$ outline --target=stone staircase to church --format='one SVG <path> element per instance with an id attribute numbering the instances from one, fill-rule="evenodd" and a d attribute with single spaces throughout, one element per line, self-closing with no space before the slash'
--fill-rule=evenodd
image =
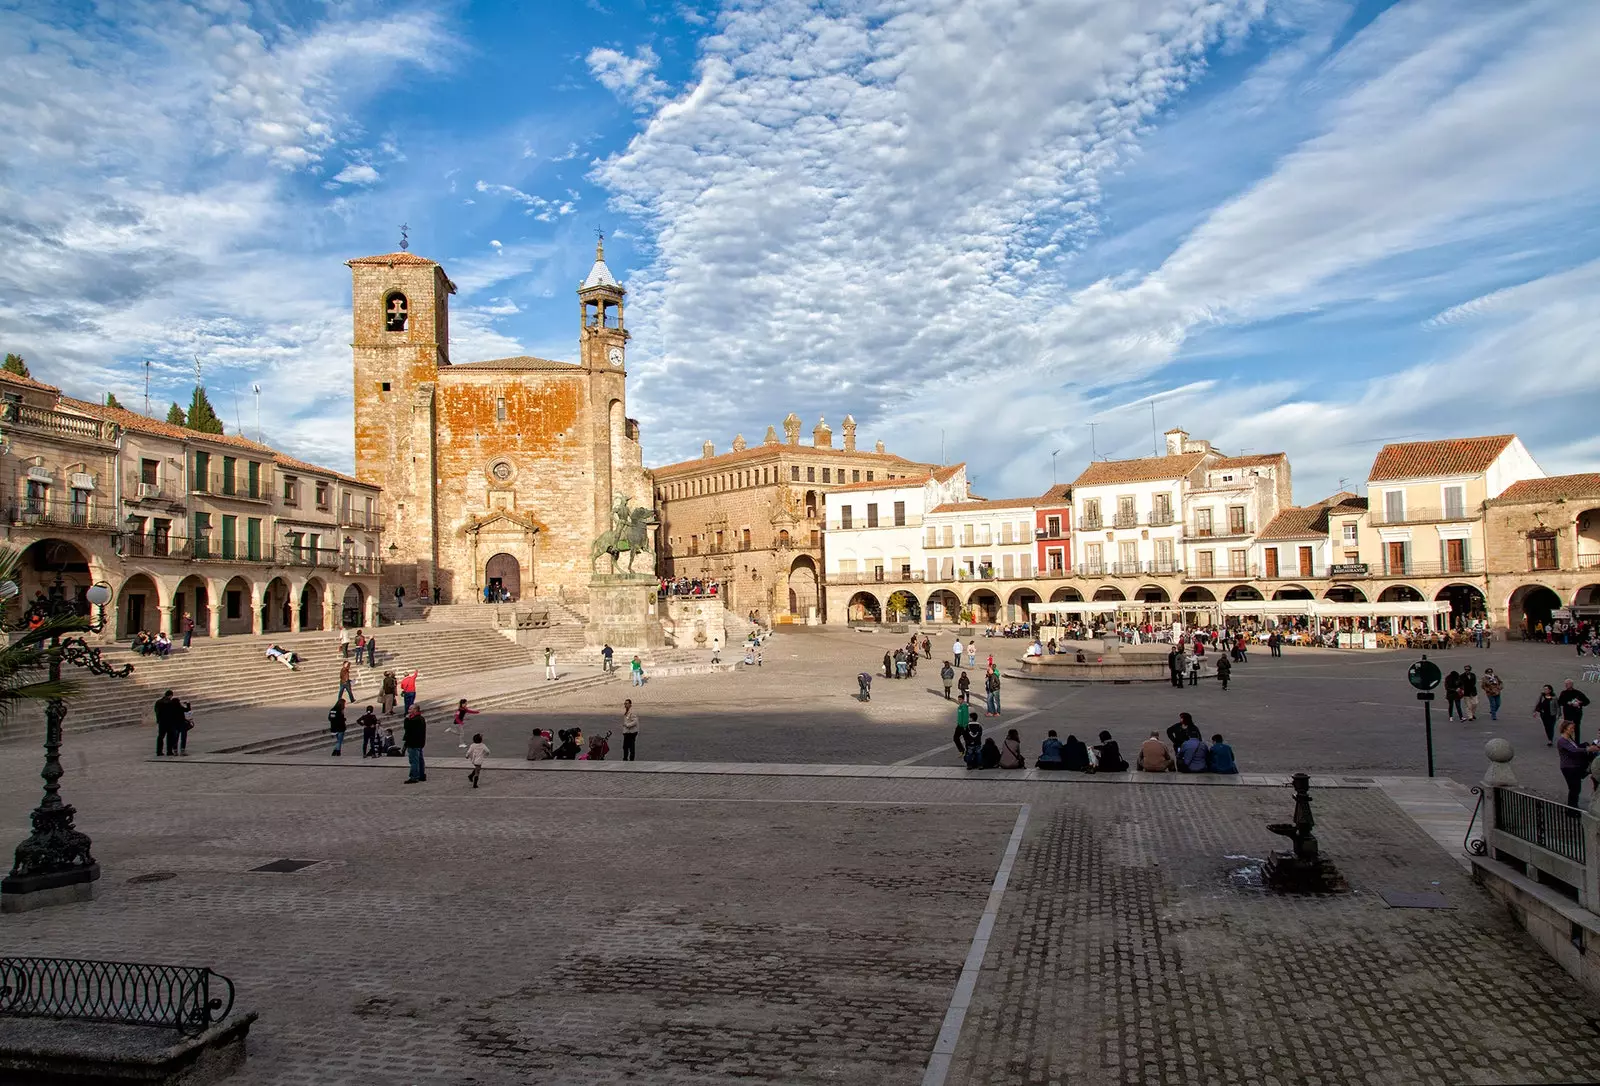
<path id="1" fill-rule="evenodd" d="M 153 722 L 152 703 L 169 687 L 191 704 L 197 719 L 247 708 L 315 702 L 331 704 L 337 693 L 340 658 L 337 633 L 320 632 L 252 637 L 197 638 L 188 652 L 179 649 L 168 658 L 142 657 L 120 645 L 104 649 L 104 657 L 113 664 L 134 663 L 134 673 L 126 679 L 106 678 L 67 668 L 82 692 L 70 702 L 65 731 L 76 732 Z M 536 654 L 490 629 L 419 624 L 381 629 L 378 636 L 377 668 L 353 665 L 357 700 L 376 701 L 383 670 L 419 670 L 424 697 L 431 682 L 536 663 Z M 22 708 L 0 726 L 0 739 L 41 737 L 45 726 L 42 705 Z M 294 672 L 265 656 L 266 647 L 274 642 L 301 655 L 301 664 Z"/>

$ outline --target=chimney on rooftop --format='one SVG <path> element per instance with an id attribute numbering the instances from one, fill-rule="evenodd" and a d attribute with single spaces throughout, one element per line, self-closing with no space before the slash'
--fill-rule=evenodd
<path id="1" fill-rule="evenodd" d="M 851 415 L 847 414 L 843 420 L 842 429 L 844 450 L 851 452 L 856 451 L 856 434 L 857 424 Z"/>
<path id="2" fill-rule="evenodd" d="M 875 443 L 874 452 L 882 456 L 885 452 L 885 446 L 884 442 L 880 440 Z"/>
<path id="3" fill-rule="evenodd" d="M 734 439 L 732 445 L 732 450 L 736 452 L 742 451 L 747 448 L 747 443 L 740 433 Z"/>
<path id="4" fill-rule="evenodd" d="M 708 440 L 703 443 L 702 450 L 702 457 L 707 459 L 712 458 L 716 455 L 713 441 Z"/>
<path id="5" fill-rule="evenodd" d="M 819 421 L 813 431 L 814 447 L 821 448 L 832 448 L 832 432 L 825 422 L 825 418 L 819 417 Z"/>
<path id="6" fill-rule="evenodd" d="M 1187 432 L 1179 428 L 1175 428 L 1166 432 L 1165 436 L 1166 446 L 1166 455 L 1174 456 L 1183 454 L 1188 437 Z"/>

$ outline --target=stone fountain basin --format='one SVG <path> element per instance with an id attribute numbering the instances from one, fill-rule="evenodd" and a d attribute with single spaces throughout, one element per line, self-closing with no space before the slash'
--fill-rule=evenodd
<path id="1" fill-rule="evenodd" d="M 1162 644 L 1122 645 L 1109 649 L 1098 643 L 1079 643 L 1067 642 L 1065 652 L 1037 657 L 1022 657 L 1019 668 L 1012 673 L 1012 677 L 1048 681 L 1100 682 L 1121 683 L 1171 681 L 1166 661 L 1170 647 Z M 1080 647 L 1084 651 L 1086 662 L 1078 663 L 1075 654 Z"/>

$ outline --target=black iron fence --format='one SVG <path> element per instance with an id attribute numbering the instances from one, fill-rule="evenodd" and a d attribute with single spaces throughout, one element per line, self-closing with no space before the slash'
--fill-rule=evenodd
<path id="1" fill-rule="evenodd" d="M 194 1037 L 230 1014 L 234 1000 L 234 983 L 209 968 L 91 960 L 26 957 L 0 957 L 0 1016 L 64 1018 L 170 1028 Z"/>
<path id="2" fill-rule="evenodd" d="M 1586 863 L 1586 851 L 1583 821 L 1579 811 L 1542 797 L 1506 788 L 1494 788 L 1494 824 L 1496 829 L 1518 839 L 1535 845 L 1581 865 Z"/>

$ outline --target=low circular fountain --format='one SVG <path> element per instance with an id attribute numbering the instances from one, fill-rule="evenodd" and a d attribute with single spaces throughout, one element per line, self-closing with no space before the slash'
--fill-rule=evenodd
<path id="1" fill-rule="evenodd" d="M 1170 646 L 1157 643 L 1136 645 L 1123 643 L 1118 637 L 1108 637 L 1098 642 L 1061 642 L 1055 655 L 1023 656 L 1020 668 L 1012 673 L 1013 677 L 1035 680 L 1056 681 L 1125 683 L 1171 681 L 1167 662 Z"/>

